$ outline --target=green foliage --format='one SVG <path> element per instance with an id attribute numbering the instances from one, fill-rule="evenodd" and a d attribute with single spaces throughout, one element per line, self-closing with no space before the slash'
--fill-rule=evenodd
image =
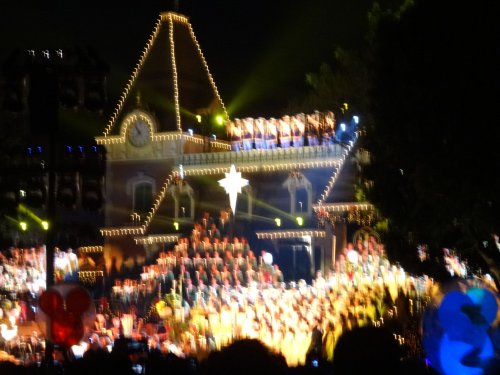
<path id="1" fill-rule="evenodd" d="M 306 82 L 310 90 L 302 102 L 296 105 L 296 110 L 304 112 L 311 112 L 314 110 L 331 110 L 339 116 L 342 103 L 347 102 L 352 113 L 356 113 L 365 112 L 367 108 L 367 94 L 369 78 L 369 70 L 364 62 L 364 58 L 361 53 L 337 47 L 334 52 L 333 63 L 329 63 L 323 62 L 320 66 L 318 72 L 311 72 L 306 75 Z"/>

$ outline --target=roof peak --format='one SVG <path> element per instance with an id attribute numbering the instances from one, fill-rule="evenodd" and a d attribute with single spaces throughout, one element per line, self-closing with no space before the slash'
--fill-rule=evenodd
<path id="1" fill-rule="evenodd" d="M 164 11 L 166 12 L 161 12 L 160 14 L 162 21 L 164 21 L 172 19 L 172 20 L 181 22 L 185 23 L 189 23 L 189 17 L 179 13 L 171 11 Z"/>

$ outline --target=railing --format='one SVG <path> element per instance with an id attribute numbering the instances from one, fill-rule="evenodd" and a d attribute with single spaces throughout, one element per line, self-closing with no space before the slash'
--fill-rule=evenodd
<path id="1" fill-rule="evenodd" d="M 346 151 L 345 146 L 337 145 L 315 146 L 306 146 L 298 148 L 280 148 L 268 150 L 260 149 L 256 149 L 245 151 L 217 152 L 207 153 L 183 154 L 178 157 L 178 164 L 182 164 L 185 167 L 212 164 L 221 164 L 219 165 L 250 163 L 257 163 L 277 161 L 286 161 L 291 162 L 295 161 L 341 158 L 345 155 Z"/>

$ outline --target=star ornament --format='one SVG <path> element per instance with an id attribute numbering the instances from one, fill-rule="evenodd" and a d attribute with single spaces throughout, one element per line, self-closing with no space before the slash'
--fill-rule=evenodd
<path id="1" fill-rule="evenodd" d="M 236 204 L 237 198 L 237 194 L 241 192 L 241 188 L 248 185 L 248 180 L 241 177 L 241 172 L 236 172 L 235 164 L 232 164 L 230 168 L 230 172 L 225 174 L 226 177 L 218 181 L 220 186 L 224 187 L 227 194 L 229 194 L 230 201 L 230 205 L 233 213 L 235 213 Z"/>

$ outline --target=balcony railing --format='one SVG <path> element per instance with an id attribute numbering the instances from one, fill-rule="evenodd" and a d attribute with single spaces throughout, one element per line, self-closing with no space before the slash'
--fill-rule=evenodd
<path id="1" fill-rule="evenodd" d="M 178 164 L 182 164 L 184 167 L 206 165 L 251 164 L 258 163 L 281 162 L 290 162 L 299 161 L 343 158 L 348 151 L 345 147 L 335 144 L 336 145 L 316 146 L 308 146 L 297 148 L 280 148 L 268 150 L 260 149 L 256 149 L 245 151 L 217 152 L 207 153 L 183 154 L 178 157 Z"/>

